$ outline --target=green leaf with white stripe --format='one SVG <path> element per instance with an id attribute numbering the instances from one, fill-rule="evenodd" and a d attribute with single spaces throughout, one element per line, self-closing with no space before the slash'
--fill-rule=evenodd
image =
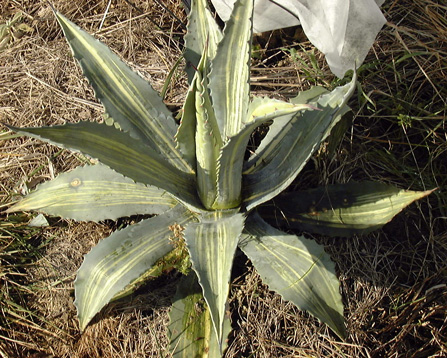
<path id="1" fill-rule="evenodd" d="M 203 297 L 201 288 L 199 284 L 195 273 L 192 270 L 189 275 L 181 278 L 170 314 L 170 322 L 169 329 L 171 340 L 170 345 L 174 358 L 178 358 L 182 357 L 187 358 L 193 357 L 214 358 L 220 356 L 220 349 L 211 318 L 210 312 Z M 226 347 L 227 343 L 226 338 L 229 334 L 231 330 L 230 318 L 225 317 L 223 338 L 224 336 L 223 351 Z"/>
<path id="2" fill-rule="evenodd" d="M 258 214 L 254 213 L 247 220 L 243 236 L 239 246 L 249 258 L 265 283 L 273 290 L 280 294 L 284 299 L 293 302 L 300 310 L 306 310 L 321 321 L 327 324 L 339 337 L 344 338 L 345 334 L 342 299 L 339 291 L 340 285 L 335 273 L 335 265 L 323 248 L 314 241 L 300 236 L 286 234 L 272 227 L 263 221 Z"/>
<path id="3" fill-rule="evenodd" d="M 299 92 L 296 97 L 290 99 L 290 102 L 296 104 L 300 104 L 313 103 L 317 102 L 320 97 L 325 94 L 329 94 L 329 91 L 323 87 L 319 86 L 315 86 L 305 91 Z"/>
<path id="4" fill-rule="evenodd" d="M 264 218 L 268 218 L 270 222 L 302 231 L 307 231 L 325 235 L 349 237 L 355 234 L 366 234 L 382 227 L 409 204 L 430 194 L 434 190 L 420 191 L 412 191 L 400 189 L 391 185 L 375 182 L 362 182 L 360 183 L 353 183 L 330 185 L 310 190 L 284 193 L 275 198 L 271 205 L 260 206 L 258 210 Z"/>
<path id="5" fill-rule="evenodd" d="M 167 272 L 171 272 L 172 270 L 176 270 L 182 273 L 190 268 L 189 254 L 188 254 L 183 240 L 177 236 L 176 236 L 174 227 L 171 226 L 170 229 L 173 229 L 173 237 L 168 238 L 174 248 L 164 256 L 160 257 L 152 267 L 137 278 L 133 280 L 122 290 L 118 293 L 114 295 L 110 302 L 113 302 L 123 298 L 133 293 L 144 284 L 153 279 L 158 277 Z"/>
<path id="6" fill-rule="evenodd" d="M 51 215 L 83 221 L 99 221 L 107 219 L 115 220 L 121 217 L 142 214 L 160 214 L 175 206 L 178 202 L 165 191 L 157 188 L 137 183 L 130 179 L 125 177 L 106 166 L 101 164 L 97 164 L 77 168 L 67 173 L 63 173 L 53 180 L 42 184 L 34 191 L 12 207 L 7 210 L 7 212 L 35 210 Z"/>
<path id="7" fill-rule="evenodd" d="M 295 115 L 298 111 L 306 109 L 316 109 L 306 103 L 294 103 L 273 99 L 266 97 L 254 97 L 249 106 L 247 116 L 246 123 L 250 123 L 256 119 L 261 118 L 265 118 L 271 120 L 287 115 Z"/>
<path id="8" fill-rule="evenodd" d="M 177 130 L 177 126 L 172 115 L 158 94 L 146 80 L 133 71 L 115 54 L 105 45 L 83 30 L 56 11 L 55 15 L 75 56 L 78 60 L 83 70 L 84 74 L 89 80 L 95 91 L 96 96 L 104 106 L 107 114 L 125 131 L 130 133 L 132 137 L 140 139 L 172 164 L 182 171 L 193 173 L 191 166 L 175 147 L 174 136 Z"/>
<path id="9" fill-rule="evenodd" d="M 217 165 L 219 153 L 223 143 L 216 120 L 215 114 L 207 88 L 208 80 L 206 76 L 202 76 L 206 71 L 206 53 L 205 51 L 199 65 L 195 80 L 196 90 L 195 100 L 196 108 L 196 132 L 195 136 L 197 168 L 197 183 L 199 195 L 203 204 L 207 209 L 214 208 L 214 204 L 217 194 Z"/>
<path id="10" fill-rule="evenodd" d="M 223 39 L 220 41 L 217 51 L 219 56 L 215 56 L 211 63 L 211 70 L 209 75 L 211 95 L 212 100 L 220 130 L 223 140 L 236 134 L 242 129 L 247 116 L 247 112 L 249 104 L 249 95 L 250 59 L 252 28 L 253 0 L 248 1 L 237 0 L 230 18 L 225 26 Z"/>
<path id="11" fill-rule="evenodd" d="M 199 205 L 195 193 L 195 179 L 193 175 L 185 173 L 174 167 L 164 160 L 161 155 L 128 134 L 105 124 L 90 122 L 80 122 L 75 124 L 71 123 L 59 126 L 30 128 L 9 128 L 20 133 L 46 141 L 72 150 L 76 150 L 93 157 L 122 174 L 138 182 L 158 187 L 164 189 L 176 197 L 192 205 Z"/>
<path id="12" fill-rule="evenodd" d="M 239 238 L 244 225 L 244 218 L 243 214 L 235 214 L 234 211 L 215 211 L 201 217 L 200 223 L 191 223 L 186 227 L 184 236 L 190 255 L 192 266 L 198 277 L 199 282 L 202 288 L 204 298 L 210 310 L 211 316 L 221 352 L 223 348 L 225 309 L 229 291 L 229 284 L 233 259 Z"/>
<path id="13" fill-rule="evenodd" d="M 280 150 L 280 144 L 284 139 L 284 138 L 292 129 L 292 124 L 291 120 L 295 117 L 291 113 L 290 115 L 281 117 L 274 121 L 272 123 L 269 127 L 266 135 L 249 159 L 244 165 L 244 173 L 247 174 L 253 173 L 259 170 L 265 166 L 267 160 L 274 157 Z M 321 87 L 312 87 L 311 89 L 299 93 L 296 97 L 291 99 L 289 104 L 301 105 L 306 104 L 316 106 L 318 101 L 321 96 L 329 93 L 329 91 Z M 252 102 L 250 106 L 249 112 L 252 112 L 262 110 L 267 107 L 276 106 L 276 100 L 265 98 L 255 98 Z M 349 109 L 345 104 L 344 108 Z"/>
<path id="14" fill-rule="evenodd" d="M 259 169 L 258 164 L 264 162 L 260 158 L 267 157 L 267 153 L 272 152 L 276 152 L 279 150 L 278 145 L 289 131 L 286 127 L 293 117 L 294 112 L 291 114 L 279 117 L 269 125 L 268 131 L 266 135 L 261 141 L 259 145 L 249 159 L 244 164 L 244 174 L 249 174 Z M 252 118 L 259 115 L 259 112 L 269 111 L 273 108 L 283 108 L 285 102 L 279 101 L 274 99 L 255 97 L 251 103 L 249 109 L 249 116 Z M 294 98 L 290 100 L 289 106 L 293 104 L 299 105 L 313 103 L 315 104 L 319 97 L 323 94 L 328 93 L 328 91 L 321 87 L 312 87 L 311 89 L 301 92 Z"/>
<path id="15" fill-rule="evenodd" d="M 310 103 L 320 109 L 315 111 L 305 111 L 294 116 L 288 121 L 281 122 L 282 128 L 276 133 L 276 137 L 270 141 L 269 145 L 263 148 L 262 154 L 256 156 L 247 169 L 248 173 L 244 177 L 244 185 L 243 197 L 248 210 L 273 198 L 285 189 L 296 177 L 323 140 L 329 135 L 332 128 L 341 118 L 341 114 L 346 112 L 345 105 L 354 91 L 356 80 L 355 75 L 351 82 L 327 94 L 323 94 L 315 103 Z"/>
<path id="16" fill-rule="evenodd" d="M 196 87 L 195 78 L 189 87 L 182 109 L 179 126 L 175 138 L 177 149 L 181 151 L 182 155 L 191 163 L 194 170 L 196 170 L 196 146 L 195 142 L 196 122 L 195 100 L 196 92 Z"/>
<path id="17" fill-rule="evenodd" d="M 230 138 L 222 148 L 221 152 L 218 159 L 217 170 L 217 198 L 213 209 L 228 209 L 240 206 L 241 200 L 242 178 L 242 171 L 246 149 L 248 143 L 254 130 L 261 125 L 271 120 L 275 120 L 279 117 L 296 113 L 303 110 L 312 109 L 307 105 L 296 105 L 280 101 L 274 101 L 275 105 L 267 105 L 267 101 L 263 100 L 261 105 L 256 107 L 250 112 L 249 116 L 255 118 L 250 118 L 245 125 L 237 134 Z"/>
<path id="18" fill-rule="evenodd" d="M 222 37 L 221 31 L 209 9 L 206 0 L 192 0 L 191 5 L 191 10 L 188 16 L 187 34 L 184 36 L 186 50 L 184 56 L 186 60 L 186 71 L 188 75 L 189 82 L 191 84 L 202 55 L 206 51 L 207 58 L 210 59 L 214 58 L 217 49 L 217 45 L 220 41 Z"/>
<path id="19" fill-rule="evenodd" d="M 156 261 L 174 248 L 169 239 L 172 233 L 168 226 L 175 224 L 184 225 L 194 219 L 193 215 L 180 205 L 160 215 L 143 221 L 116 232 L 104 239 L 86 255 L 83 263 L 78 272 L 75 282 L 75 306 L 77 306 L 80 329 L 84 330 L 88 323 L 104 306 L 136 279 L 152 268 Z"/>

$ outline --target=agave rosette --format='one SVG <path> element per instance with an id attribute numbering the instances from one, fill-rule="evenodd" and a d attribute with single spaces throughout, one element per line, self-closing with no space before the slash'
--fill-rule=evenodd
<path id="1" fill-rule="evenodd" d="M 98 221 L 139 214 L 151 214 L 155 216 L 116 232 L 103 240 L 86 255 L 75 282 L 75 301 L 81 330 L 85 329 L 94 316 L 111 301 L 129 292 L 147 277 L 161 273 L 160 260 L 179 250 L 171 241 L 173 224 L 186 228 L 183 234 L 192 269 L 180 284 L 171 315 L 172 346 L 178 356 L 217 356 L 223 353 L 226 338 L 231 328 L 226 311 L 233 258 L 238 247 L 250 258 L 266 284 L 301 309 L 306 310 L 326 324 L 341 338 L 345 335 L 343 307 L 334 265 L 321 246 L 303 236 L 287 234 L 267 224 L 260 215 L 272 216 L 268 202 L 287 188 L 348 108 L 346 104 L 355 87 L 355 80 L 330 92 L 318 87 L 300 94 L 289 102 L 255 97 L 251 99 L 249 87 L 253 0 L 238 0 L 222 33 L 207 6 L 206 0 L 193 0 L 189 18 L 188 33 L 185 37 L 189 87 L 179 124 L 147 81 L 135 73 L 108 48 L 55 10 L 55 15 L 74 54 L 106 110 L 108 120 L 103 123 L 82 122 L 39 128 L 10 128 L 18 132 L 97 158 L 102 164 L 80 167 L 41 185 L 32 193 L 11 207 L 8 211 L 33 210 L 66 218 Z M 361 233 L 384 224 L 409 203 L 430 193 L 402 191 L 382 184 L 356 186 L 352 192 L 347 184 L 322 191 L 283 194 L 275 206 L 284 207 L 289 219 L 299 229 L 341 235 Z M 255 128 L 269 123 L 269 131 L 250 158 L 245 159 L 249 140 Z M 195 304 L 203 299 L 207 303 L 198 312 Z M 310 214 L 308 209 L 324 200 L 330 204 L 318 205 Z"/>

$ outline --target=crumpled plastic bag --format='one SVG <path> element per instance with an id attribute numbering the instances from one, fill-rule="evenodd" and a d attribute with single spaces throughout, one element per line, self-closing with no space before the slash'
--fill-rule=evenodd
<path id="1" fill-rule="evenodd" d="M 326 55 L 326 59 L 332 72 L 340 78 L 349 70 L 362 64 L 378 33 L 386 21 L 379 7 L 383 4 L 384 0 L 255 0 L 254 19 L 254 32 L 262 32 L 301 24 L 305 33 L 310 41 L 322 52 Z M 220 17 L 225 21 L 229 18 L 235 0 L 211 0 Z"/>

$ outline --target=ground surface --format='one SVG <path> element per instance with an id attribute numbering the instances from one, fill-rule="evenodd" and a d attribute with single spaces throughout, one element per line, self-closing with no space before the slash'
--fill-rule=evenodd
<path id="1" fill-rule="evenodd" d="M 351 102 L 353 118 L 340 142 L 329 142 L 306 167 L 290 190 L 332 183 L 373 179 L 413 190 L 440 188 L 433 195 L 412 205 L 381 230 L 371 235 L 347 239 L 315 237 L 331 255 L 337 266 L 344 300 L 348 335 L 346 342 L 341 342 L 323 325 L 268 290 L 243 254 L 236 258 L 230 304 L 233 320 L 233 328 L 226 357 L 447 357 L 447 198 L 445 193 L 447 180 L 446 102 L 447 94 L 447 6 L 441 1 L 417 0 L 387 0 L 384 9 L 388 23 L 383 29 L 359 74 L 360 88 Z M 84 253 L 123 223 L 80 223 L 51 218 L 49 228 L 31 228 L 26 225 L 35 214 L 0 215 L 0 357 L 169 357 L 166 333 L 167 314 L 177 278 L 174 274 L 150 283 L 129 298 L 109 305 L 81 337 L 73 304 L 73 282 Z M 0 122 L 18 126 L 50 125 L 81 120 L 101 120 L 102 110 L 74 60 L 46 2 L 38 0 L 3 0 L 0 4 L 0 24 L 12 19 L 20 10 L 23 14 L 22 23 L 26 24 L 0 52 Z M 169 11 L 154 0 L 113 1 L 101 28 L 108 1 L 54 0 L 56 8 L 110 46 L 160 90 L 170 70 L 181 55 L 185 15 L 179 0 L 163 0 Z M 252 85 L 255 92 L 281 98 L 289 97 L 315 83 L 331 88 L 336 84 L 320 53 L 309 44 L 299 29 L 271 33 L 255 39 L 258 50 L 253 57 Z M 39 183 L 83 163 L 84 157 L 29 139 L 16 137 L 4 128 L 0 138 L 0 202 L 3 208 Z M 174 73 L 165 101 L 176 111 L 180 108 L 186 89 L 185 77 L 180 70 Z"/>

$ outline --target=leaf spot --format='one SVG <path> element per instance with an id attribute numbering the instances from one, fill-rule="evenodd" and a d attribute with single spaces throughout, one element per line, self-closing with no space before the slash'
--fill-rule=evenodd
<path id="1" fill-rule="evenodd" d="M 78 178 L 73 179 L 70 183 L 70 186 L 73 187 L 79 187 L 82 183 L 82 181 Z"/>

